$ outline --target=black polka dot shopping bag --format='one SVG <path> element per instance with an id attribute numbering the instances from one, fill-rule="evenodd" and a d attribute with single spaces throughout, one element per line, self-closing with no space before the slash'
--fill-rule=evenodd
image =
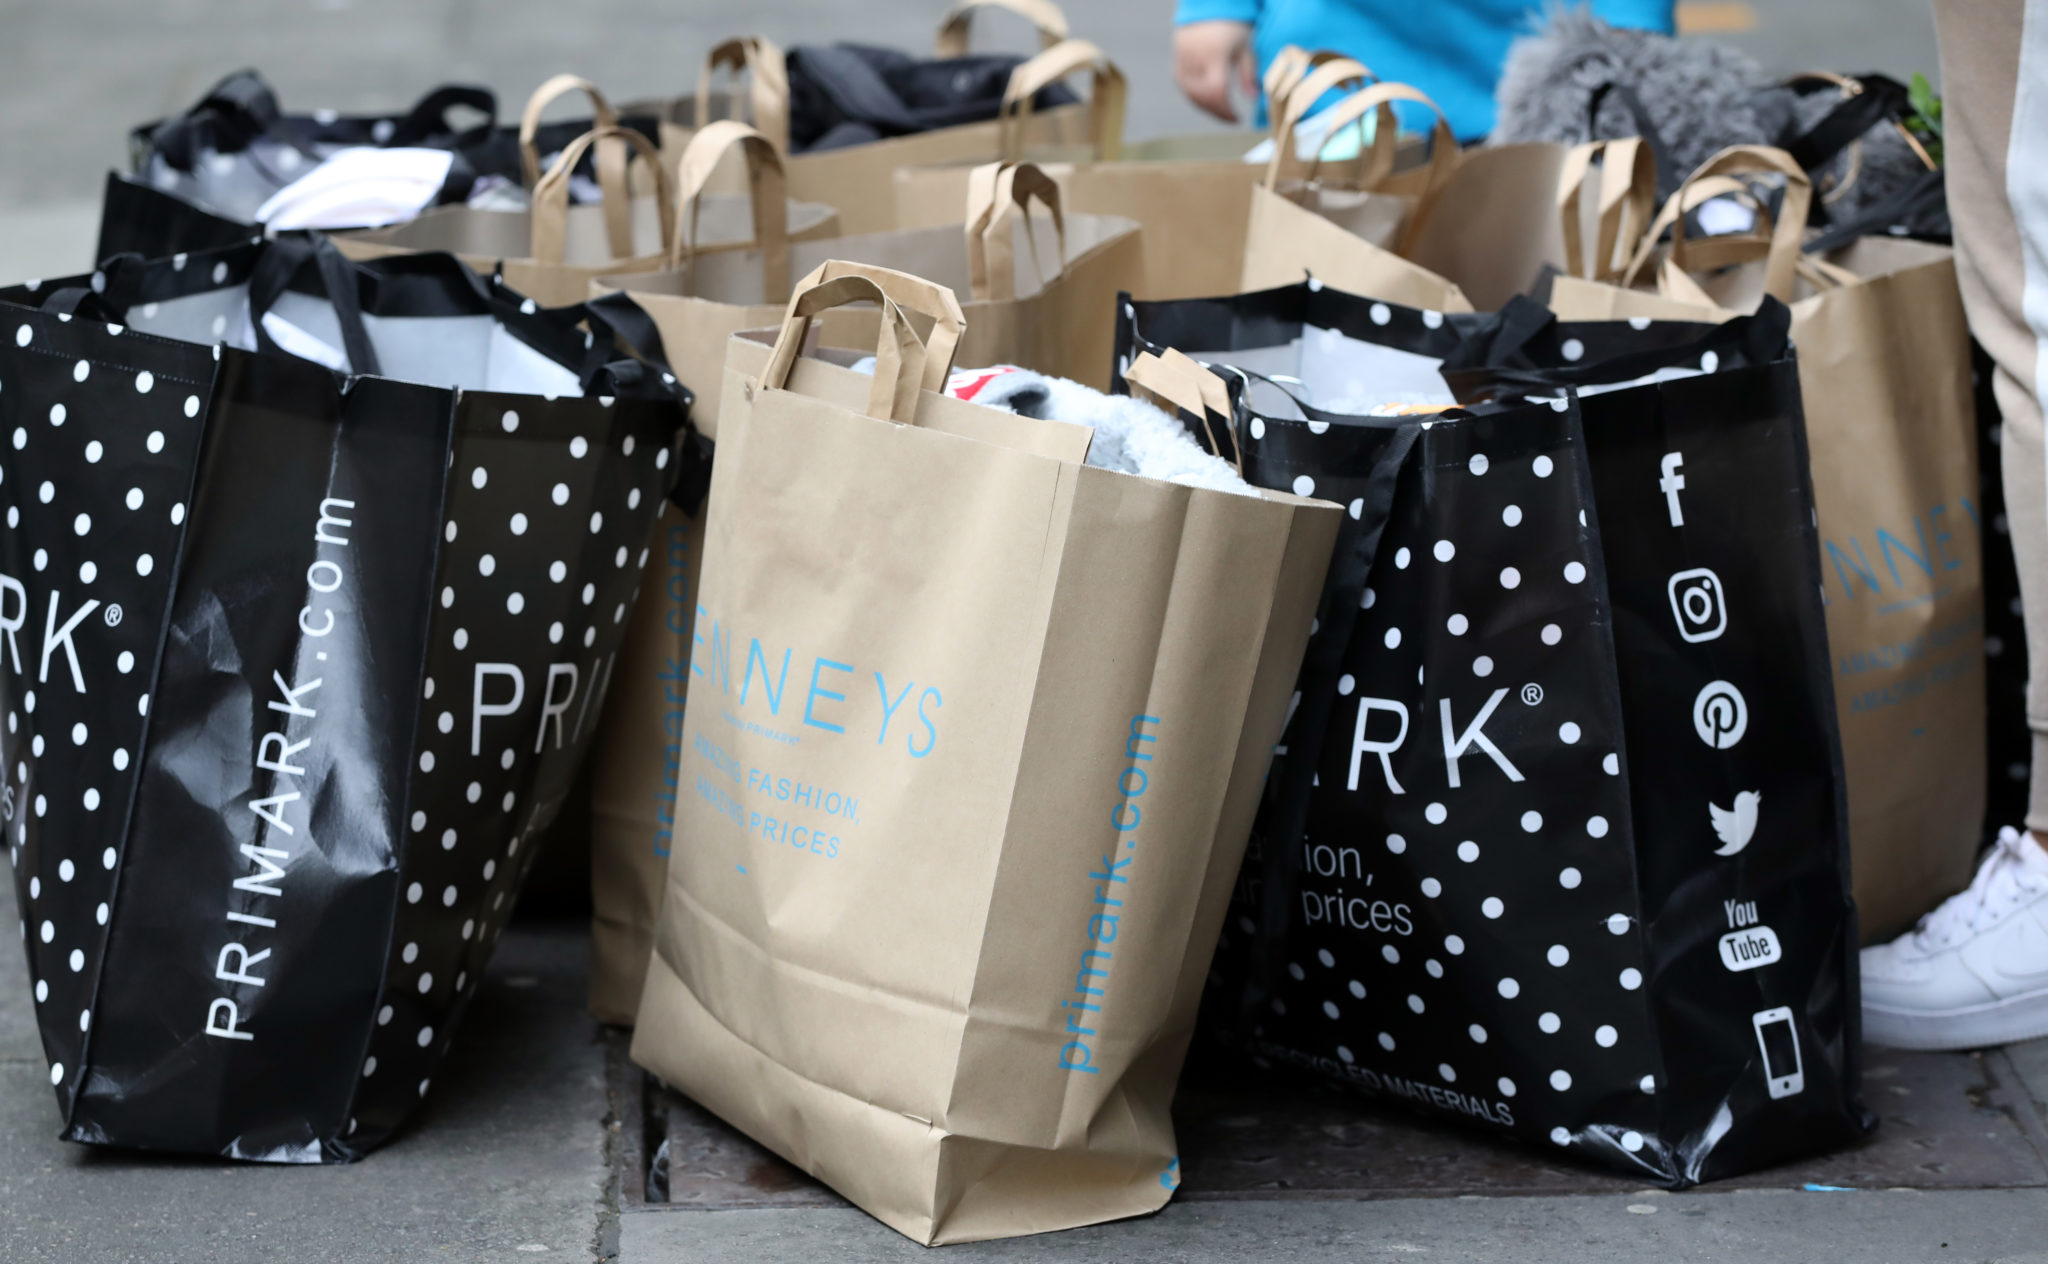
<path id="1" fill-rule="evenodd" d="M 1799 389 L 1782 305 L 1722 327 L 1676 322 L 1561 322 L 1525 298 L 1492 315 L 1449 315 L 1355 297 L 1311 282 L 1233 298 L 1125 307 L 1120 356 L 1171 346 L 1211 362 L 1237 400 L 1230 438 L 1253 482 L 1341 500 L 1350 509 L 1210 985 L 1208 1029 L 1279 1075 L 1309 1073 L 1672 1186 L 1728 1175 L 1857 1138 L 1870 1126 L 1860 1102 L 1855 913 L 1849 897 L 1846 814 Z"/>
<path id="2" fill-rule="evenodd" d="M 89 277 L 0 291 L 0 707 L 6 712 L 1 807 L 49 1074 L 69 1140 L 297 1163 L 352 1159 L 387 1138 L 423 1097 L 593 730 L 685 416 L 686 396 L 633 362 L 616 363 L 574 312 L 543 312 L 441 256 L 352 266 L 321 242 L 260 241 L 149 262 L 120 256 Z"/>

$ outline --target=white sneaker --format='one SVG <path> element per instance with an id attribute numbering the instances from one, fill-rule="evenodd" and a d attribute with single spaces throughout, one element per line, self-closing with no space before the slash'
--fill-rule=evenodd
<path id="1" fill-rule="evenodd" d="M 1967 888 L 1926 916 L 1915 929 L 1892 942 L 1861 950 L 1863 1034 L 1870 1043 L 1902 1049 L 1943 1050 L 1973 1049 L 2048 1035 L 2048 854 L 2018 831 L 2007 827 Z"/>

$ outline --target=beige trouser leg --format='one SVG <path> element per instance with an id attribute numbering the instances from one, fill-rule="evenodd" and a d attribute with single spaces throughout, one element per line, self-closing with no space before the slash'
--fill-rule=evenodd
<path id="1" fill-rule="evenodd" d="M 2040 395 L 2040 336 L 2048 322 L 2048 0 L 1935 0 L 1936 23 L 1940 42 L 1948 201 L 1954 225 L 1959 282 L 1971 330 L 1996 362 L 1995 392 L 2003 415 L 2001 452 L 2008 521 L 2017 561 L 2031 667 L 2027 706 L 2033 749 L 2028 828 L 2048 835 L 2048 511 L 2048 470 Z M 2028 321 L 2030 297 L 2038 325 Z"/>

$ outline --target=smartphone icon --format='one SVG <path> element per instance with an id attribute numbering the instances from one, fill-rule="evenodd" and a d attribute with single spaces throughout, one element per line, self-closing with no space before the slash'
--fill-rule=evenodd
<path id="1" fill-rule="evenodd" d="M 1771 1099 L 1780 1099 L 1802 1093 L 1804 1085 L 1803 1068 L 1793 1015 L 1790 1007 L 1776 1007 L 1757 1012 L 1751 1018 L 1763 1058 L 1765 1075 Z"/>

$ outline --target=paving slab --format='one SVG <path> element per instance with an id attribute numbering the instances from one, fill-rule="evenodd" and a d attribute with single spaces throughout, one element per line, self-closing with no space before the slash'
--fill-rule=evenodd
<path id="1" fill-rule="evenodd" d="M 584 1261 L 592 1258 L 613 1172 L 604 1046 L 584 1009 L 585 933 L 581 925 L 517 926 L 507 932 L 431 1093 L 408 1131 L 358 1164 L 298 1167 L 166 1158 L 58 1142 L 60 1121 L 35 1033 L 26 971 L 13 945 L 0 969 L 0 1260 L 239 1264 L 355 1264 L 372 1261 Z M 12 879 L 0 884 L 0 926 L 13 907 Z"/>
<path id="2" fill-rule="evenodd" d="M 1826 1260 L 1833 1264 L 1899 1264 L 1939 1260 L 2048 1262 L 2048 1191 L 2001 1191 L 1825 1193 L 1763 1192 L 1610 1195 L 1578 1198 L 1416 1199 L 1370 1202 L 1179 1202 L 1152 1217 L 1025 1239 L 945 1247 L 946 1264 L 992 1260 L 1160 1262 L 1242 1260 L 1271 1264 L 1371 1260 L 1503 1262 L 1549 1264 L 1693 1260 L 1793 1261 Z M 729 1261 L 802 1260 L 815 1264 L 880 1264 L 930 1258 L 922 1248 L 854 1210 L 737 1210 L 678 1215 L 628 1214 L 622 1218 L 622 1259 L 630 1264 L 724 1264 Z"/>

